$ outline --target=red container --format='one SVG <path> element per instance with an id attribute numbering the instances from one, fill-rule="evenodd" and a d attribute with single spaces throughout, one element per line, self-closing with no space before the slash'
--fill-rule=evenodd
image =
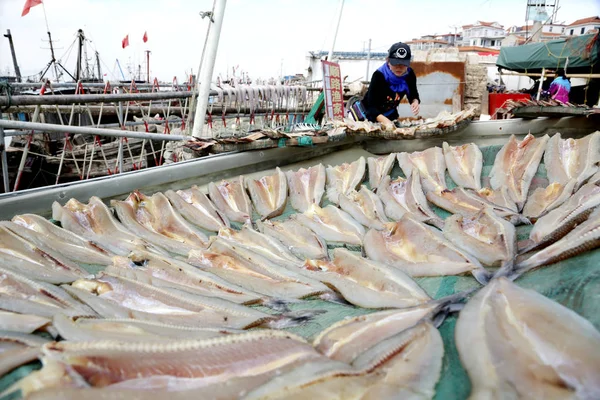
<path id="1" fill-rule="evenodd" d="M 507 100 L 518 100 L 529 99 L 531 98 L 530 94 L 522 93 L 489 93 L 489 115 L 493 116 L 497 109 L 502 107 Z"/>

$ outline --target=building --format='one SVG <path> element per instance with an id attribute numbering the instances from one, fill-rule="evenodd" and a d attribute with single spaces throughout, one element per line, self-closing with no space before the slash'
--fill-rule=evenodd
<path id="1" fill-rule="evenodd" d="M 444 40 L 430 39 L 425 39 L 414 39 L 405 43 L 409 45 L 412 51 L 417 50 L 428 50 L 436 48 L 440 48 L 451 47 L 450 43 Z"/>
<path id="2" fill-rule="evenodd" d="M 475 46 L 500 49 L 502 40 L 506 35 L 505 31 L 503 26 L 496 22 L 491 22 L 477 21 L 476 24 L 463 26 L 462 40 L 461 42 L 462 46 Z"/>
<path id="3" fill-rule="evenodd" d="M 595 30 L 600 32 L 600 17 L 595 16 L 578 20 L 568 25 L 565 30 L 565 34 L 568 36 L 588 34 Z"/>
<path id="4" fill-rule="evenodd" d="M 440 40 L 442 40 L 448 42 L 450 46 L 457 46 L 461 44 L 463 38 L 461 33 L 446 33 L 448 34 L 436 35 L 435 39 Z"/>

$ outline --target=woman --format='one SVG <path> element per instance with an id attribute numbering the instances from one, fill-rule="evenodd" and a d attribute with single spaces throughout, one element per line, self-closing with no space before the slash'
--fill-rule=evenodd
<path id="1" fill-rule="evenodd" d="M 551 84 L 549 90 L 552 99 L 558 100 L 563 103 L 569 103 L 569 93 L 571 88 L 571 84 L 570 80 L 566 76 L 564 69 L 557 70 L 557 77 Z"/>
<path id="2" fill-rule="evenodd" d="M 404 96 L 407 96 L 412 111 L 415 116 L 419 113 L 420 98 L 417 88 L 417 80 L 414 72 L 410 67 L 411 51 L 408 45 L 400 42 L 392 45 L 388 52 L 388 56 L 385 63 L 373 73 L 368 90 L 363 102 L 368 120 L 374 122 L 380 122 L 386 129 L 391 130 L 394 126 L 392 121 L 399 118 L 397 110 L 398 105 Z"/>

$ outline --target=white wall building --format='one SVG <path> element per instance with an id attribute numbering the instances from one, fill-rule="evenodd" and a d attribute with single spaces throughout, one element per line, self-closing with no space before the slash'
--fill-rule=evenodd
<path id="1" fill-rule="evenodd" d="M 580 35 L 588 34 L 595 30 L 600 32 L 600 17 L 596 16 L 578 20 L 568 25 L 565 29 L 565 35 L 569 36 Z"/>
<path id="2" fill-rule="evenodd" d="M 463 46 L 475 46 L 499 49 L 501 46 L 501 42 L 505 35 L 505 31 L 502 25 L 496 22 L 490 22 L 478 21 L 473 25 L 467 25 L 463 26 L 462 43 Z"/>

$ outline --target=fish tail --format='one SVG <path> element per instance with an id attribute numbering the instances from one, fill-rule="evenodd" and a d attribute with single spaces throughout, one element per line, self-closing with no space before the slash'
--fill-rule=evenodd
<path id="1" fill-rule="evenodd" d="M 289 304 L 294 303 L 298 303 L 301 301 L 297 300 L 275 298 L 266 298 L 261 301 L 261 305 L 262 305 L 276 311 L 281 312 L 290 312 Z"/>
<path id="2" fill-rule="evenodd" d="M 313 320 L 315 316 L 327 312 L 324 310 L 299 310 L 297 311 L 289 312 L 282 314 L 271 320 L 267 324 L 269 328 L 274 329 L 284 329 L 297 326 L 303 325 Z"/>
<path id="3" fill-rule="evenodd" d="M 318 298 L 322 300 L 342 305 L 349 306 L 353 306 L 352 304 L 347 301 L 339 294 L 335 292 L 326 292 L 319 295 Z"/>
<path id="4" fill-rule="evenodd" d="M 473 276 L 480 284 L 485 285 L 490 281 L 493 276 L 493 274 L 488 271 L 484 268 L 476 268 L 471 271 L 471 272 Z"/>

